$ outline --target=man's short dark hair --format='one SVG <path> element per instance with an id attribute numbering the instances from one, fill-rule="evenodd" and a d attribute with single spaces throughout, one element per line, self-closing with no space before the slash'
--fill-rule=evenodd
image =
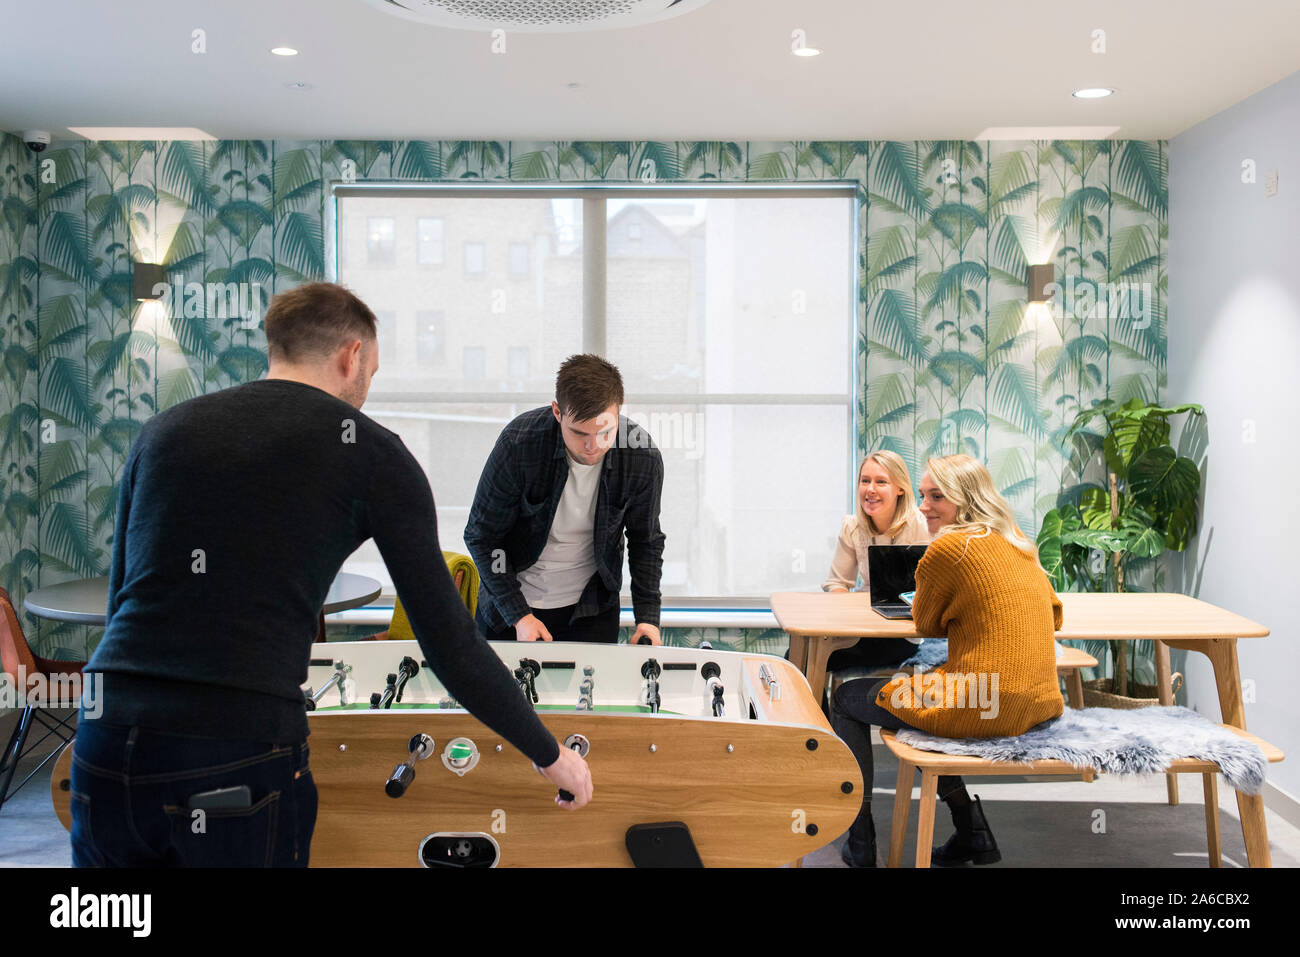
<path id="1" fill-rule="evenodd" d="M 291 362 L 326 358 L 350 341 L 375 339 L 377 323 L 374 313 L 354 294 L 342 286 L 332 283 L 316 282 L 302 285 L 275 296 L 267 311 L 264 322 L 270 359 Z"/>
<path id="2" fill-rule="evenodd" d="M 587 421 L 595 418 L 613 405 L 621 406 L 625 400 L 621 375 L 616 367 L 599 356 L 591 354 L 572 355 L 561 364 L 556 381 L 556 401 L 562 414 L 571 414 L 575 421 Z"/>

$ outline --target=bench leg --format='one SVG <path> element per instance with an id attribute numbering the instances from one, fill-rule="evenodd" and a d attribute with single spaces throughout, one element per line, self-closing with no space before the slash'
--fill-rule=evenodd
<path id="1" fill-rule="evenodd" d="M 891 831 L 888 867 L 893 868 L 901 867 L 901 860 L 910 808 L 911 794 L 914 778 L 914 766 L 900 759 L 899 763 Z"/>
<path id="2" fill-rule="evenodd" d="M 1271 859 L 1268 841 L 1262 795 L 1246 795 L 1238 791 L 1237 800 L 1249 865 L 1253 867 L 1271 867 Z"/>
<path id="3" fill-rule="evenodd" d="M 1171 706 L 1175 703 L 1171 683 L 1171 669 L 1169 647 L 1159 640 L 1153 640 L 1157 688 L 1159 703 L 1163 706 Z M 1168 804 L 1174 806 L 1179 805 L 1178 777 L 1176 773 L 1168 772 L 1166 777 Z"/>
<path id="4" fill-rule="evenodd" d="M 937 801 L 937 772 L 929 768 L 921 770 L 921 789 L 916 854 L 916 869 L 929 868 L 931 864 L 935 812 Z"/>
<path id="5" fill-rule="evenodd" d="M 1204 772 L 1203 777 L 1209 864 L 1211 868 L 1221 868 L 1221 854 L 1217 786 L 1217 774 L 1213 772 Z"/>
<path id="6" fill-rule="evenodd" d="M 1074 668 L 1067 675 L 1067 684 L 1069 695 L 1071 708 L 1078 710 L 1084 707 L 1082 678 L 1080 668 Z"/>

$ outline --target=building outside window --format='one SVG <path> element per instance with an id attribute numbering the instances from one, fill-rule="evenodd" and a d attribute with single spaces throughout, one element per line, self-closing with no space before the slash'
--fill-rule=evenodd
<path id="1" fill-rule="evenodd" d="M 421 265 L 440 265 L 444 262 L 443 222 L 442 218 L 419 218 L 417 222 L 417 262 Z"/>

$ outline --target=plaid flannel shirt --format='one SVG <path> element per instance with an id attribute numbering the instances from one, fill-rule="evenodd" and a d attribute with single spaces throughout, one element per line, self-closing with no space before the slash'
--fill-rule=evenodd
<path id="1" fill-rule="evenodd" d="M 495 628 L 506 629 L 531 612 L 517 581 L 517 572 L 534 564 L 542 553 L 568 477 L 566 449 L 550 406 L 520 414 L 502 431 L 482 472 L 463 538 L 481 576 L 480 606 L 486 620 Z M 622 584 L 623 547 L 626 534 L 635 622 L 659 625 L 661 604 L 660 584 L 665 536 L 658 523 L 664 470 L 661 454 L 643 429 L 620 414 L 617 441 L 605 454 L 599 479 L 593 533 L 596 570 L 577 602 L 573 619 L 598 613 L 617 605 Z"/>

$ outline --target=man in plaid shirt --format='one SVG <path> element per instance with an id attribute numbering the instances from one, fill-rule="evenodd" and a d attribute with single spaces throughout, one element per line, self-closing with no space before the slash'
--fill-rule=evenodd
<path id="1" fill-rule="evenodd" d="M 622 377 L 615 366 L 595 355 L 575 355 L 560 365 L 553 404 L 521 414 L 502 431 L 480 477 L 464 538 L 482 580 L 476 622 L 488 639 L 595 641 L 612 643 L 617 640 L 624 540 L 626 536 L 636 628 L 630 640 L 660 644 L 660 585 L 665 537 L 658 522 L 664 469 L 661 454 L 645 431 L 618 413 L 624 399 Z"/>

